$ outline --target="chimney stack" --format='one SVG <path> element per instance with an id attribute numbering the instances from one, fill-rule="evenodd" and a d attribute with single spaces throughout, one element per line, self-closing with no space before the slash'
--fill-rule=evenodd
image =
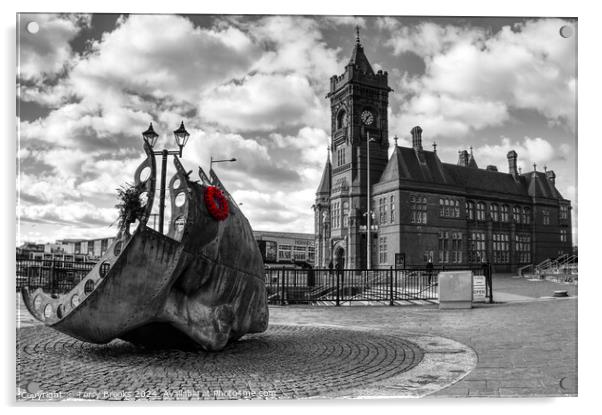
<path id="1" fill-rule="evenodd" d="M 496 166 L 494 165 L 488 165 L 486 168 L 486 170 L 491 171 L 497 172 L 498 170 Z"/>
<path id="2" fill-rule="evenodd" d="M 556 176 L 554 171 L 552 170 L 547 170 L 546 172 L 546 176 L 550 183 L 555 186 L 555 182 Z"/>
<path id="3" fill-rule="evenodd" d="M 469 161 L 469 156 L 468 151 L 464 150 L 458 152 L 459 156 L 457 165 L 463 166 L 464 167 L 468 167 Z"/>
<path id="4" fill-rule="evenodd" d="M 515 178 L 518 174 L 517 167 L 517 153 L 513 150 L 512 150 L 507 153 L 508 164 L 509 166 L 509 173 L 513 175 Z"/>
<path id="5" fill-rule="evenodd" d="M 412 140 L 412 145 L 415 150 L 423 151 L 422 145 L 422 141 L 421 136 L 423 130 L 420 126 L 416 126 L 411 130 Z"/>

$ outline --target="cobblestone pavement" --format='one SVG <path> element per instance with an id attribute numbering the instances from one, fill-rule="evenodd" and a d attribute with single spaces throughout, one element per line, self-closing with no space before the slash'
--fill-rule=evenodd
<path id="1" fill-rule="evenodd" d="M 431 336 L 413 336 L 410 341 L 396 336 L 322 326 L 272 325 L 266 333 L 249 335 L 218 353 L 198 351 L 140 349 L 124 341 L 114 341 L 107 345 L 94 345 L 82 342 L 43 326 L 20 329 L 17 338 L 17 370 L 18 400 L 63 400 L 68 399 L 145 400 L 244 399 L 269 399 L 321 397 L 396 396 L 421 396 L 446 386 L 469 372 L 477 362 L 473 351 L 455 342 Z"/>
<path id="2" fill-rule="evenodd" d="M 374 333 L 385 333 L 405 336 L 411 333 L 426 333 L 453 339 L 474 349 L 479 357 L 476 368 L 460 381 L 431 395 L 437 397 L 454 397 L 479 396 L 498 397 L 521 396 L 573 396 L 577 394 L 577 298 L 567 298 L 489 305 L 478 305 L 469 310 L 440 310 L 435 306 L 407 307 L 331 307 L 327 308 L 295 307 L 272 307 L 270 319 L 273 324 L 295 323 L 300 324 L 316 324 L 325 323 L 353 329 L 371 328 Z"/>

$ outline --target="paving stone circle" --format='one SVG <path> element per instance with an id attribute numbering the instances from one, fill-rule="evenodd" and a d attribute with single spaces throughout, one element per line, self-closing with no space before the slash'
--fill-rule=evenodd
<path id="1" fill-rule="evenodd" d="M 415 367 L 423 358 L 423 351 L 415 344 L 396 336 L 318 326 L 271 325 L 266 333 L 248 335 L 230 345 L 223 352 L 207 352 L 196 350 L 144 349 L 123 341 L 116 340 L 106 345 L 96 345 L 82 342 L 44 326 L 21 328 L 17 334 L 17 374 L 18 400 L 62 400 L 67 399 L 146 400 L 251 399 L 307 398 L 367 385 L 398 375 Z"/>

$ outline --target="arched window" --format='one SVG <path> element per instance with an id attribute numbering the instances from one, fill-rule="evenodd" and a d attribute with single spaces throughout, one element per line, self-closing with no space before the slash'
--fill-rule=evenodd
<path id="1" fill-rule="evenodd" d="M 482 202 L 478 202 L 477 205 L 476 217 L 478 221 L 485 221 L 485 204 Z"/>
<path id="2" fill-rule="evenodd" d="M 490 213 L 492 221 L 496 221 L 495 222 L 499 221 L 499 207 L 497 204 L 493 203 L 490 206 Z"/>
<path id="3" fill-rule="evenodd" d="M 468 220 L 474 220 L 475 218 L 475 206 L 474 202 L 470 201 L 468 201 L 467 203 L 466 201 L 466 206 L 467 216 Z"/>
<path id="4" fill-rule="evenodd" d="M 502 205 L 501 207 L 501 211 L 500 220 L 503 222 L 507 222 L 509 218 L 509 206 L 507 205 Z"/>
<path id="5" fill-rule="evenodd" d="M 513 221 L 516 223 L 521 223 L 521 216 L 520 209 L 518 206 L 514 206 L 512 212 L 513 210 Z"/>
<path id="6" fill-rule="evenodd" d="M 346 228 L 348 227 L 349 207 L 349 202 L 347 201 L 343 201 L 342 217 L 343 227 Z"/>
<path id="7" fill-rule="evenodd" d="M 531 222 L 531 213 L 529 208 L 527 207 L 526 206 L 523 210 L 523 223 L 528 224 L 532 223 Z M 548 225 L 549 223 L 549 216 L 548 218 Z"/>
<path id="8" fill-rule="evenodd" d="M 346 112 L 345 110 L 341 110 L 338 114 L 337 116 L 336 127 L 338 129 L 343 128 L 347 126 L 347 117 Z"/>
<path id="9" fill-rule="evenodd" d="M 387 217 L 386 202 L 387 202 L 386 197 L 382 197 L 380 198 L 379 199 L 379 211 L 378 209 L 379 215 L 379 223 L 384 225 L 387 221 Z"/>
<path id="10" fill-rule="evenodd" d="M 336 229 L 340 228 L 340 224 L 341 224 L 340 220 L 341 216 L 340 207 L 340 202 L 332 202 L 331 207 L 331 225 L 332 229 Z"/>

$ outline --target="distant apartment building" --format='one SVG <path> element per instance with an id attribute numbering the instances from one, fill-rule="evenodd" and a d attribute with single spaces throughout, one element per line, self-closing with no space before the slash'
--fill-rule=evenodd
<path id="1" fill-rule="evenodd" d="M 269 231 L 254 231 L 254 235 L 259 247 L 266 266 L 275 265 L 282 265 L 289 264 L 303 266 L 313 266 L 315 258 L 314 234 L 306 233 L 273 232 Z"/>
<path id="2" fill-rule="evenodd" d="M 45 244 L 39 244 L 27 242 L 16 248 L 16 255 L 17 259 L 30 259 L 33 254 L 38 253 L 43 253 L 45 248 Z"/>
<path id="3" fill-rule="evenodd" d="M 89 239 L 68 239 L 58 240 L 52 243 L 38 244 L 26 243 L 17 248 L 17 259 L 46 260 L 54 260 L 72 262 L 85 262 L 98 260 L 107 250 L 114 240 L 114 236 L 105 238 Z"/>

